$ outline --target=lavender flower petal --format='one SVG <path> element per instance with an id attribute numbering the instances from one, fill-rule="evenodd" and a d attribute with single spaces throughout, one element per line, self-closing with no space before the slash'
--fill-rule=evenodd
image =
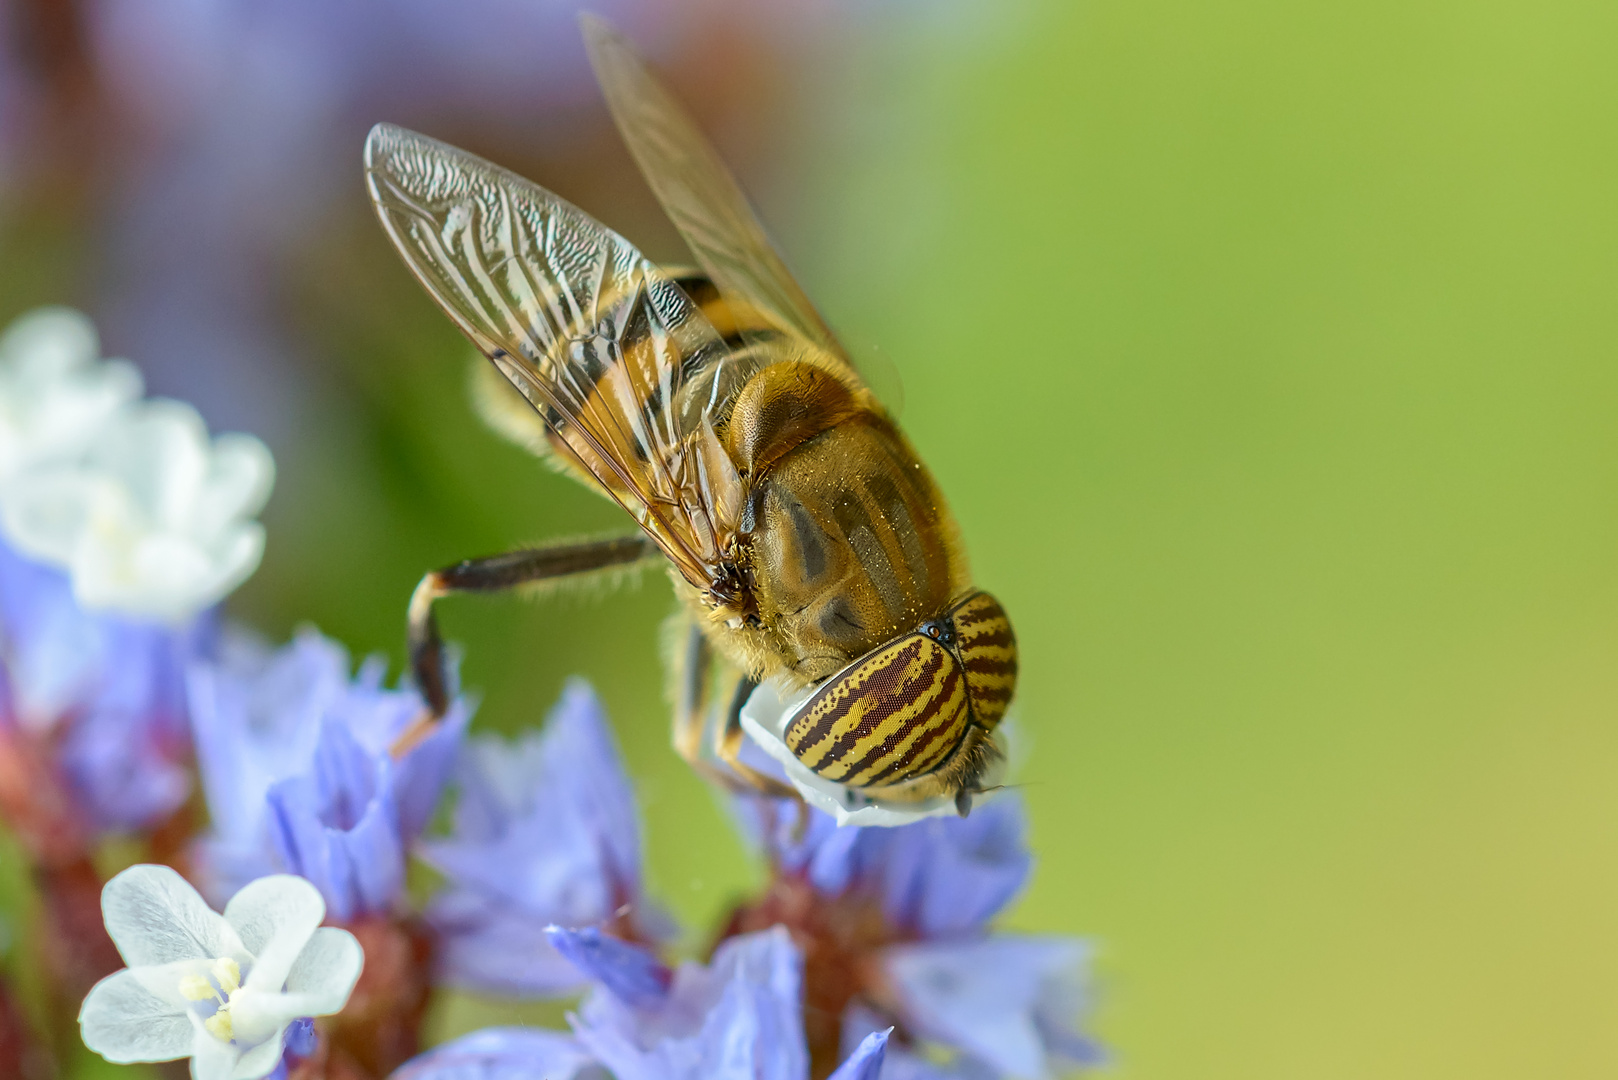
<path id="1" fill-rule="evenodd" d="M 600 703 L 584 680 L 570 680 L 550 721 L 550 736 L 543 746 L 548 766 L 568 790 L 570 800 L 592 826 L 606 871 L 622 889 L 639 892 L 641 861 L 638 818 L 633 793 Z"/>
<path id="2" fill-rule="evenodd" d="M 1075 1026 L 1088 1001 L 1084 973 L 1089 948 L 1080 940 L 1061 937 L 997 936 L 973 941 L 925 943 L 888 948 L 885 957 L 886 972 L 903 1003 L 906 1026 L 918 1035 L 972 1055 L 1005 1075 L 1044 1079 L 1061 1066 L 1093 1063 L 1099 1055 L 1093 1044 L 1079 1034 Z"/>
<path id="3" fill-rule="evenodd" d="M 300 631 L 289 645 L 275 651 L 242 636 L 226 636 L 221 658 L 215 663 L 194 665 L 186 675 L 199 771 L 213 827 L 199 847 L 198 858 L 211 898 L 221 903 L 242 885 L 277 868 L 268 831 L 268 790 L 276 781 L 305 772 L 311 766 L 321 731 L 321 720 L 331 703 L 341 698 L 347 681 L 348 658 L 341 646 L 308 629 Z"/>
<path id="4" fill-rule="evenodd" d="M 93 691 L 101 664 L 107 617 L 85 613 L 73 600 L 70 583 L 63 572 L 22 557 L 0 539 L 0 640 L 3 644 L 8 716 L 25 729 L 46 731 Z"/>
<path id="5" fill-rule="evenodd" d="M 1003 1080 L 1002 1075 L 983 1062 L 957 1051 L 953 1053 L 935 1046 L 933 1055 L 924 1055 L 915 1048 L 888 1042 L 880 1073 L 881 1080 Z M 874 1035 L 889 1030 L 886 1022 L 857 1003 L 850 1006 L 842 1025 L 842 1045 L 845 1053 L 856 1052 L 857 1048 Z"/>
<path id="6" fill-rule="evenodd" d="M 559 997 L 571 994 L 585 983 L 580 970 L 554 950 L 545 933 L 545 925 L 531 916 L 467 890 L 451 889 L 435 897 L 431 908 L 433 925 L 439 936 L 438 978 L 442 983 L 515 997 Z"/>
<path id="7" fill-rule="evenodd" d="M 588 1077 L 606 1079 L 577 1041 L 564 1033 L 522 1028 L 491 1028 L 476 1032 L 435 1048 L 411 1060 L 393 1074 L 390 1080 L 576 1080 Z"/>
<path id="8" fill-rule="evenodd" d="M 855 1050 L 830 1076 L 828 1080 L 876 1080 L 882 1072 L 886 1048 L 892 1028 L 881 1031 L 873 1032 L 865 1037 Z"/>
<path id="9" fill-rule="evenodd" d="M 457 701 L 449 713 L 430 734 L 415 745 L 401 758 L 396 760 L 394 786 L 400 833 L 407 840 L 413 839 L 423 832 L 432 819 L 454 767 L 458 751 L 470 719 L 470 714 L 464 703 Z M 389 750 L 382 748 L 372 753 L 387 754 Z"/>
<path id="10" fill-rule="evenodd" d="M 328 720 L 324 725 L 310 774 L 278 781 L 268 790 L 272 837 L 282 866 L 316 884 L 335 919 L 343 922 L 360 915 L 386 912 L 402 892 L 404 881 L 404 847 L 393 797 L 393 770 L 387 758 L 369 755 L 343 724 Z"/>
<path id="11" fill-rule="evenodd" d="M 432 903 L 428 916 L 441 933 L 445 960 L 444 975 L 458 985 L 540 995 L 575 990 L 582 981 L 569 964 L 559 969 L 572 975 L 558 986 L 556 954 L 541 932 L 547 925 L 592 926 L 629 914 L 644 935 L 658 922 L 641 895 L 639 832 L 632 792 L 600 706 L 587 685 L 577 680 L 569 685 L 542 733 L 530 734 L 513 744 L 493 737 L 473 740 L 463 749 L 457 768 L 460 791 L 451 837 L 423 842 L 422 855 L 449 878 L 452 886 Z M 514 934 L 511 948 L 493 948 L 500 934 Z"/>
<path id="12" fill-rule="evenodd" d="M 190 778 L 182 763 L 184 745 L 156 737 L 150 727 L 156 726 L 154 717 L 133 716 L 99 708 L 80 717 L 60 745 L 60 765 L 80 805 L 100 831 L 136 831 L 159 824 L 181 806 L 190 791 Z"/>
<path id="13" fill-rule="evenodd" d="M 228 639 L 219 662 L 194 665 L 187 677 L 199 767 L 213 820 L 213 830 L 199 845 L 198 862 L 211 896 L 225 899 L 247 880 L 281 868 L 308 875 L 320 885 L 337 918 L 388 906 L 402 885 L 405 844 L 426 825 L 440 794 L 471 712 L 459 699 L 437 729 L 395 762 L 390 746 L 423 714 L 424 706 L 417 692 L 384 687 L 385 663 L 368 659 L 350 681 L 348 653 L 339 645 L 306 628 L 285 648 L 273 651 L 240 635 Z"/>
<path id="14" fill-rule="evenodd" d="M 881 879 L 884 905 L 889 921 L 930 938 L 969 933 L 994 916 L 1020 891 L 1030 873 L 1032 858 L 1025 845 L 1025 817 L 1020 800 L 1008 793 L 980 806 L 968 818 L 930 819 L 876 838 L 857 872 Z"/>
<path id="15" fill-rule="evenodd" d="M 206 618 L 177 629 L 84 610 L 75 601 L 67 574 L 24 558 L 0 541 L 0 719 L 40 736 L 54 731 L 60 768 L 89 823 L 99 831 L 139 830 L 153 826 L 177 809 L 189 791 L 189 776 L 182 763 L 189 754 L 182 672 L 189 656 L 208 647 L 213 622 Z"/>
<path id="16" fill-rule="evenodd" d="M 638 1008 L 601 989 L 592 994 L 570 1020 L 580 1041 L 620 1080 L 806 1080 L 808 1060 L 802 1025 L 802 960 L 785 929 L 777 929 L 730 939 L 719 948 L 710 967 L 687 964 L 677 970 L 667 995 L 653 1007 Z"/>
<path id="17" fill-rule="evenodd" d="M 312 1018 L 305 1017 L 294 1021 L 288 1028 L 284 1037 L 285 1053 L 296 1058 L 304 1058 L 313 1053 L 317 1046 L 318 1038 Z"/>
<path id="18" fill-rule="evenodd" d="M 853 889 L 879 900 L 891 925 L 926 938 L 957 936 L 977 931 L 1022 889 L 1033 864 L 1025 843 L 1026 822 L 1021 800 L 1007 792 L 979 806 L 968 818 L 931 818 L 898 827 L 836 826 L 829 816 L 814 811 L 800 837 L 796 808 L 787 803 L 745 798 L 738 807 L 744 824 L 755 837 L 762 837 L 781 869 L 804 875 L 822 894 L 835 897 Z"/>
<path id="19" fill-rule="evenodd" d="M 626 1004 L 641 1008 L 654 1008 L 667 997 L 673 974 L 646 949 L 602 934 L 598 928 L 568 929 L 552 925 L 546 931 L 546 936 L 556 951 L 580 971 Z"/>

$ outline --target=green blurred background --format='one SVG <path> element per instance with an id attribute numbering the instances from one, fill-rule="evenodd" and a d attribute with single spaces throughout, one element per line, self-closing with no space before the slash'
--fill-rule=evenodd
<path id="1" fill-rule="evenodd" d="M 1089 3 L 895 5 L 851 15 L 763 75 L 765 105 L 730 118 L 726 143 L 811 293 L 858 353 L 879 352 L 904 380 L 903 422 L 954 503 L 979 578 L 1014 614 L 1025 663 L 1017 708 L 1038 872 L 1012 923 L 1091 937 L 1099 948 L 1098 1026 L 1120 1076 L 1146 1078 L 1609 1077 L 1618 1073 L 1618 121 L 1618 8 L 1609 3 Z M 622 514 L 482 430 L 465 402 L 467 350 L 384 247 L 356 183 L 274 286 L 291 326 L 324 357 L 294 438 L 283 438 L 264 569 L 232 600 L 233 613 L 280 637 L 307 619 L 353 646 L 401 656 L 403 602 L 423 569 L 541 538 L 618 528 Z M 444 605 L 487 730 L 537 724 L 568 674 L 588 674 L 608 703 L 643 798 L 653 887 L 692 928 L 707 928 L 757 873 L 713 797 L 669 752 L 656 638 L 673 598 L 660 574 L 637 588 L 534 605 L 472 598 Z M 611 137 L 598 131 L 563 153 L 469 142 L 572 198 L 663 259 L 681 254 Z M 45 299 L 85 300 L 94 230 L 43 197 L 8 218 L 0 316 Z M 437 1019 L 446 1033 L 509 1012 L 461 1000 Z M 696 61 L 673 81 L 704 98 Z M 678 56 L 704 54 L 694 31 Z"/>

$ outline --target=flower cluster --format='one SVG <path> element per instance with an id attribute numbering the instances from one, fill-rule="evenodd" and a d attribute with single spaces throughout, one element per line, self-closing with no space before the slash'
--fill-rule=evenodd
<path id="1" fill-rule="evenodd" d="M 987 924 L 1023 887 L 1031 866 L 1019 800 L 1004 794 L 965 819 L 930 818 L 896 828 L 838 826 L 831 816 L 785 801 L 740 796 L 737 812 L 773 867 L 769 889 L 733 912 L 707 965 L 667 963 L 645 929 L 659 922 L 640 894 L 634 809 L 599 707 L 582 683 L 573 685 L 542 733 L 512 747 L 473 740 L 463 757 L 455 832 L 450 840 L 425 842 L 424 853 L 451 881 L 442 899 L 450 979 L 489 991 L 532 993 L 589 987 L 566 1035 L 497 1030 L 478 1033 L 419 1057 L 400 1074 L 415 1080 L 457 1080 L 465 1076 L 584 1076 L 592 1062 L 622 1080 L 741 1077 L 793 1080 L 832 1076 L 948 1080 L 1045 1077 L 1098 1059 L 1096 1047 L 1075 1027 L 1086 1006 L 1085 945 L 1073 939 L 996 933 Z"/>
<path id="2" fill-rule="evenodd" d="M 1002 792 L 964 818 L 829 813 L 793 800 L 731 795 L 737 819 L 771 870 L 765 889 L 733 908 L 702 958 L 681 957 L 672 943 L 685 939 L 646 889 L 635 795 L 600 703 L 586 683 L 571 682 L 541 728 L 513 739 L 467 734 L 473 710 L 456 692 L 449 712 L 424 730 L 425 702 L 412 686 L 389 686 L 381 659 L 354 665 L 343 647 L 309 628 L 277 648 L 207 610 L 258 557 L 257 526 L 245 516 L 262 501 L 270 468 L 245 441 L 209 440 L 178 406 L 138 401 L 139 379 L 126 364 L 99 361 L 87 322 L 54 310 L 25 319 L 0 342 L 0 812 L 29 855 L 43 903 L 39 938 L 54 1009 L 77 1018 L 84 1043 L 114 1063 L 187 1059 L 196 1080 L 602 1080 L 985 1080 L 1050 1077 L 1099 1057 L 1078 1026 L 1087 1005 L 1085 945 L 1075 939 L 999 932 L 991 922 L 1024 887 L 1031 868 L 1020 800 Z M 574 1000 L 566 1031 L 495 1027 L 422 1052 L 421 1023 L 436 986 L 514 997 Z M 136 841 L 145 859 L 103 884 L 92 855 L 109 831 Z M 0 979 L 0 1071 L 24 1041 L 7 984 Z M 406 887 L 413 859 L 431 869 L 436 891 Z M 786 777 L 756 745 L 754 767 Z"/>
<path id="3" fill-rule="evenodd" d="M 88 319 L 54 307 L 24 316 L 0 334 L 0 816 L 29 859 L 42 914 L 37 940 L 47 993 L 65 1006 L 118 965 L 118 954 L 99 926 L 100 878 L 92 856 L 101 839 L 115 833 L 140 837 L 165 858 L 170 834 L 182 834 L 192 781 L 185 695 L 185 668 L 213 647 L 217 622 L 210 608 L 256 567 L 264 537 L 253 516 L 266 499 L 274 471 L 267 450 L 251 436 L 230 435 L 211 440 L 193 409 L 177 402 L 142 399 L 142 378 L 128 362 L 101 359 L 97 336 Z"/>
<path id="4" fill-rule="evenodd" d="M 1003 793 L 964 818 L 931 818 L 896 828 L 837 826 L 827 815 L 812 814 L 805 827 L 792 806 L 747 804 L 742 809 L 751 831 L 771 854 L 776 872 L 764 896 L 735 910 L 729 925 L 733 933 L 774 925 L 789 927 L 805 945 L 815 997 L 808 1011 L 810 1032 L 822 1046 L 845 1045 L 870 1030 L 895 1024 L 908 1038 L 890 1052 L 896 1076 L 1043 1077 L 1063 1068 L 1099 1061 L 1097 1047 L 1074 1027 L 1086 1004 L 1086 945 L 1072 938 L 994 933 L 988 923 L 1022 890 L 1031 868 L 1022 807 L 1015 795 Z"/>
<path id="5" fill-rule="evenodd" d="M 279 651 L 243 634 L 226 635 L 215 661 L 192 664 L 188 672 L 189 709 L 198 767 L 213 826 L 195 848 L 198 875 L 210 896 L 222 901 L 251 879 L 279 870 L 297 874 L 316 884 L 333 914 L 344 921 L 392 911 L 403 893 L 408 848 L 430 819 L 471 713 L 460 700 L 433 733 L 399 755 L 392 746 L 424 711 L 415 691 L 384 687 L 385 665 L 376 657 L 364 663 L 351 681 L 349 656 L 340 645 L 307 628 Z"/>
<path id="6" fill-rule="evenodd" d="M 16 321 L 0 339 L 0 523 L 9 542 L 23 555 L 68 571 L 76 600 L 84 607 L 172 624 L 182 622 L 229 593 L 256 569 L 264 546 L 263 528 L 252 518 L 268 499 L 274 466 L 265 445 L 249 435 L 229 434 L 210 441 L 202 420 L 190 406 L 170 400 L 140 400 L 141 376 L 127 361 L 101 361 L 97 336 L 87 318 L 66 309 L 44 309 Z"/>
<path id="7" fill-rule="evenodd" d="M 600 706 L 587 684 L 575 682 L 567 688 L 542 733 L 530 733 L 513 744 L 489 735 L 473 739 L 463 748 L 456 774 L 460 794 L 449 835 L 424 841 L 419 852 L 450 884 L 428 907 L 428 918 L 440 935 L 443 977 L 450 985 L 520 996 L 554 996 L 580 989 L 585 976 L 555 951 L 546 932 L 549 926 L 609 926 L 630 940 L 664 937 L 665 919 L 643 896 L 639 832 L 634 801 Z"/>
<path id="8" fill-rule="evenodd" d="M 68 836 L 148 827 L 175 810 L 186 796 L 187 780 L 178 763 L 184 752 L 184 666 L 187 658 L 207 651 L 212 622 L 204 612 L 254 570 L 263 548 L 263 528 L 252 518 L 268 495 L 274 467 L 263 444 L 246 435 L 227 435 L 211 442 L 194 410 L 178 402 L 140 399 L 141 377 L 127 361 L 101 361 L 95 330 L 83 316 L 65 309 L 45 309 L 19 319 L 0 338 L 0 738 L 19 755 L 51 758 L 53 776 L 72 795 L 77 814 L 58 813 L 23 793 L 0 791 L 0 799 L 28 821 L 20 830 L 57 851 L 80 846 Z"/>

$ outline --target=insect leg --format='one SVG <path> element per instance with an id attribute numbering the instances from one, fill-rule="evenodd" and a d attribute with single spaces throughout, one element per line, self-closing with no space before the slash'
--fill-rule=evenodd
<path id="1" fill-rule="evenodd" d="M 706 762 L 702 760 L 702 747 L 708 712 L 708 690 L 714 657 L 711 645 L 694 621 L 686 617 L 686 640 L 679 658 L 680 675 L 676 696 L 673 735 L 673 745 L 679 755 L 699 771 L 705 771 Z"/>
<path id="2" fill-rule="evenodd" d="M 679 676 L 676 694 L 672 739 L 674 749 L 698 774 L 734 793 L 744 793 L 753 789 L 734 774 L 718 767 L 703 755 L 709 719 L 709 688 L 716 658 L 711 645 L 694 620 L 686 617 L 686 638 L 678 658 Z"/>
<path id="3" fill-rule="evenodd" d="M 429 716 L 415 725 L 396 742 L 395 752 L 401 752 L 430 731 L 449 706 L 443 646 L 432 608 L 434 600 L 455 593 L 503 591 L 531 583 L 630 564 L 658 553 L 649 536 L 635 536 L 593 541 L 563 543 L 464 561 L 425 575 L 409 600 L 408 633 L 410 661 L 416 682 L 428 705 Z"/>
<path id="4" fill-rule="evenodd" d="M 763 774 L 740 760 L 740 753 L 745 735 L 741 722 L 741 712 L 749 697 L 759 684 L 753 679 L 743 676 L 738 681 L 726 714 L 725 724 L 716 734 L 714 750 L 717 756 L 723 761 L 753 789 L 760 793 L 778 798 L 789 798 L 802 803 L 802 796 L 792 787 Z"/>
<path id="5" fill-rule="evenodd" d="M 676 699 L 672 742 L 676 751 L 698 774 L 735 794 L 764 793 L 781 797 L 796 797 L 794 791 L 736 760 L 742 734 L 739 721 L 740 708 L 757 683 L 742 677 L 728 709 L 725 726 L 714 733 L 715 752 L 730 768 L 720 768 L 704 755 L 709 719 L 709 688 L 716 658 L 713 648 L 696 623 L 688 618 L 685 641 L 679 659 L 680 668 Z M 734 749 L 727 749 L 727 734 L 734 727 L 736 734 Z"/>

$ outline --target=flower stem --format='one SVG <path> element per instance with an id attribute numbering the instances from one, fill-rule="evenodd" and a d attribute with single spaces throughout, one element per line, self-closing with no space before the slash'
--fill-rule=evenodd
<path id="1" fill-rule="evenodd" d="M 59 1046 L 73 1048 L 79 1040 L 76 1018 L 81 1002 L 94 984 L 124 965 L 105 929 L 101 909 L 102 879 L 87 855 L 68 863 L 35 867 L 34 878 L 41 905 L 38 937 L 47 984 L 54 1034 Z"/>
<path id="2" fill-rule="evenodd" d="M 419 1051 L 419 1030 L 430 999 L 433 951 L 432 933 L 416 919 L 375 917 L 356 920 L 344 926 L 357 937 L 365 954 L 365 967 L 343 1012 L 321 1023 L 321 1042 L 327 1051 L 322 1074 L 330 1079 L 369 1076 L 381 1080 Z"/>

